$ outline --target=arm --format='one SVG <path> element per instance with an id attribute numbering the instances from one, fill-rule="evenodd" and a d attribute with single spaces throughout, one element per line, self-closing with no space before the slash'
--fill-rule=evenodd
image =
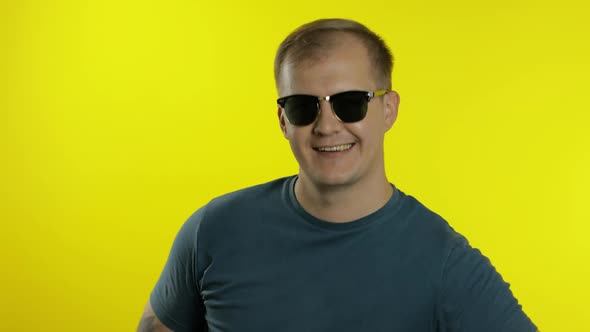
<path id="1" fill-rule="evenodd" d="M 196 272 L 197 268 L 197 232 L 203 213 L 203 208 L 196 212 L 182 226 L 175 238 L 167 261 L 162 272 L 151 293 L 137 331 L 141 332 L 182 331 L 195 331 L 202 332 L 207 331 L 205 316 L 205 307 L 198 288 Z"/>
<path id="2" fill-rule="evenodd" d="M 174 332 L 169 329 L 158 319 L 153 310 L 149 301 L 148 301 L 146 305 L 138 327 L 136 332 Z"/>
<path id="3" fill-rule="evenodd" d="M 452 249 L 447 259 L 443 275 L 443 291 L 441 296 L 443 321 L 447 329 L 451 331 L 512 331 L 516 332 L 533 331 L 538 331 L 537 327 L 524 312 L 521 305 L 511 291 L 510 286 L 496 270 L 489 260 L 477 249 L 472 248 L 464 238 Z"/>

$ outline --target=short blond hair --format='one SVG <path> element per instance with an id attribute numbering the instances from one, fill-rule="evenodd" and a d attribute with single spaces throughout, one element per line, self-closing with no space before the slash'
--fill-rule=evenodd
<path id="1" fill-rule="evenodd" d="M 292 64 L 298 65 L 305 61 L 312 61 L 320 56 L 321 53 L 329 50 L 339 45 L 337 35 L 343 33 L 354 35 L 363 43 L 367 50 L 374 68 L 375 78 L 382 88 L 391 89 L 391 77 L 394 59 L 392 54 L 382 38 L 362 24 L 353 20 L 343 19 L 322 19 L 310 22 L 301 26 L 288 35 L 280 45 L 275 56 L 274 71 L 275 80 L 278 87 L 281 72 L 283 67 L 287 61 Z"/>

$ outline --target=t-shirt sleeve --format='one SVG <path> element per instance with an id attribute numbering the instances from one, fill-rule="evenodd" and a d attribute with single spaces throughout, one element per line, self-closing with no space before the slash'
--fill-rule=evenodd
<path id="1" fill-rule="evenodd" d="M 204 207 L 193 214 L 182 226 L 176 236 L 164 268 L 155 286 L 150 295 L 150 302 L 157 317 L 166 326 L 176 332 L 191 331 L 203 332 L 207 330 L 204 317 L 205 311 L 197 281 L 197 238 L 199 226 L 204 214 Z"/>
<path id="2" fill-rule="evenodd" d="M 501 276 L 492 265 L 489 259 L 478 250 L 471 247 L 464 237 L 450 252 L 445 264 L 442 277 L 441 310 L 440 315 L 441 331 L 450 332 L 469 332 L 473 331 L 482 332 L 534 332 L 538 329 L 527 316 L 511 291 L 510 286 Z"/>

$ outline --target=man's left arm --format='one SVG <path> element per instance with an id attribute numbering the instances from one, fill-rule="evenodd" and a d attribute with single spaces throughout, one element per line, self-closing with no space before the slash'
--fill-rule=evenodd
<path id="1" fill-rule="evenodd" d="M 442 290 L 440 298 L 440 318 L 448 331 L 473 331 L 484 332 L 489 331 L 538 332 L 537 328 L 525 313 L 510 289 L 510 285 L 505 281 L 492 265 L 489 259 L 478 250 L 471 247 L 466 239 L 462 238 L 450 252 L 446 261 L 442 276 Z"/>

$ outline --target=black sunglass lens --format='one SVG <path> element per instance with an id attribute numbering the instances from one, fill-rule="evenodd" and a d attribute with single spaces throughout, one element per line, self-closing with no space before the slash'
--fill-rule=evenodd
<path id="1" fill-rule="evenodd" d="M 368 101 L 367 93 L 360 91 L 351 91 L 338 94 L 331 97 L 334 110 L 337 116 L 344 122 L 354 122 L 361 121 L 367 113 Z"/>
<path id="2" fill-rule="evenodd" d="M 295 95 L 286 98 L 284 104 L 284 108 L 286 115 L 288 119 L 293 125 L 300 126 L 311 124 L 315 119 L 317 115 L 318 109 L 318 98 L 311 96 L 299 95 Z"/>

